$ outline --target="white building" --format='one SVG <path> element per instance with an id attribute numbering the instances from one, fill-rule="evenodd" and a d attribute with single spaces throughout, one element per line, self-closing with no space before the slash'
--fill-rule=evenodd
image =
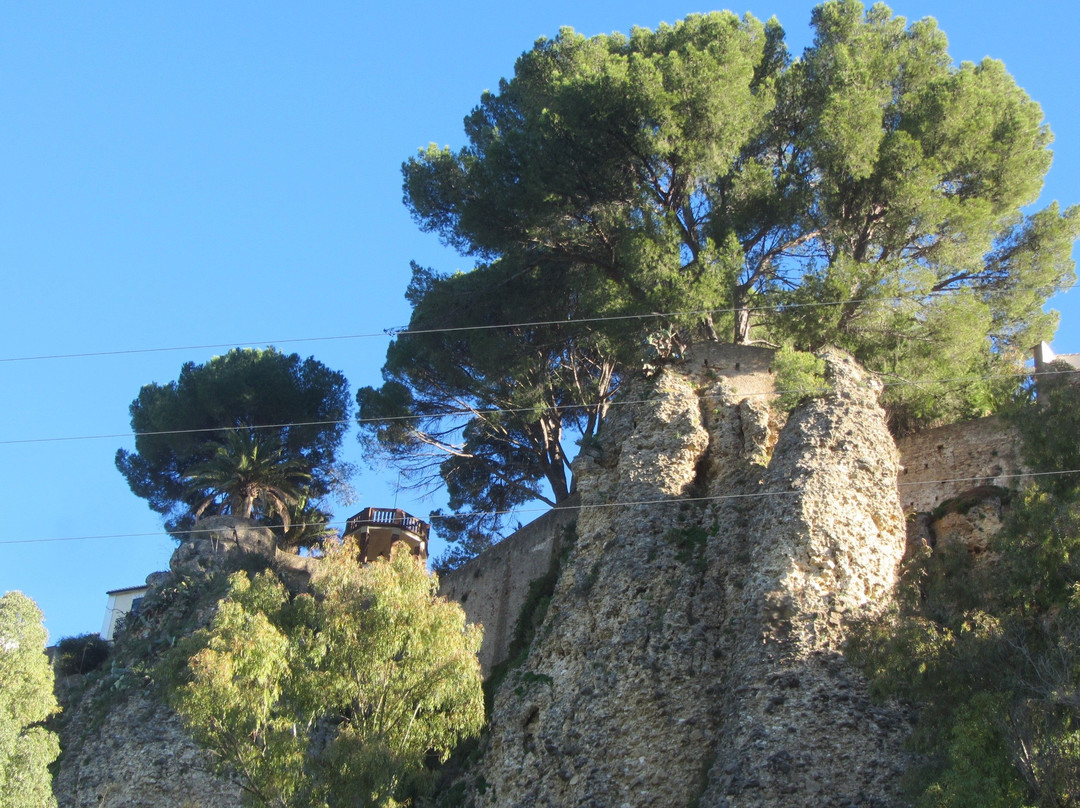
<path id="1" fill-rule="evenodd" d="M 107 592 L 108 600 L 104 619 L 100 635 L 102 639 L 111 642 L 117 628 L 128 613 L 137 613 L 143 597 L 148 589 L 145 584 L 140 586 L 113 590 Z"/>

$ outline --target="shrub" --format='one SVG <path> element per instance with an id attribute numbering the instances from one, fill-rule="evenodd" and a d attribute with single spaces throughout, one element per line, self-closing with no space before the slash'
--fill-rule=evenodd
<path id="1" fill-rule="evenodd" d="M 785 345 L 774 355 L 773 364 L 776 388 L 779 393 L 778 406 L 785 411 L 790 411 L 803 399 L 824 393 L 826 389 L 824 373 L 825 362 L 808 352 L 799 351 Z"/>
<path id="2" fill-rule="evenodd" d="M 97 634 L 91 633 L 61 639 L 58 645 L 58 655 L 57 669 L 60 675 L 65 676 L 88 673 L 101 667 L 108 658 L 110 651 L 108 643 Z"/>

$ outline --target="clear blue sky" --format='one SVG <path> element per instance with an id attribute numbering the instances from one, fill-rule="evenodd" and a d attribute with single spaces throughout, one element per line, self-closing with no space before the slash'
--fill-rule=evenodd
<path id="1" fill-rule="evenodd" d="M 346 375 L 353 388 L 378 383 L 386 337 L 292 341 L 372 333 L 408 322 L 404 293 L 411 259 L 445 271 L 471 266 L 416 229 L 401 202 L 400 163 L 426 143 L 461 145 L 463 116 L 537 38 L 567 25 L 589 35 L 673 21 L 709 7 L 678 2 L 412 3 L 59 3 L 5 3 L 0 20 L 0 261 L 7 303 L 0 321 L 0 359 L 57 354 L 172 348 L 179 350 L 92 357 L 0 362 L 0 471 L 6 511 L 0 521 L 0 592 L 20 588 L 43 607 L 52 639 L 100 629 L 107 590 L 141 583 L 149 572 L 165 568 L 174 543 L 162 533 L 159 517 L 130 492 L 112 462 L 117 447 L 132 448 L 127 408 L 143 383 L 172 381 L 185 361 L 203 362 L 237 344 L 269 344 L 314 357 Z M 1043 201 L 1080 202 L 1080 105 L 1074 77 L 1080 10 L 1069 2 L 919 2 L 892 5 L 908 19 L 934 15 L 949 37 L 955 61 L 998 57 L 1042 108 L 1056 135 L 1055 157 Z M 781 20 L 796 55 L 809 43 L 810 4 L 777 0 L 733 8 Z M 393 505 L 395 474 L 366 472 L 355 481 L 361 501 L 336 513 L 340 520 L 362 505 Z M 1054 300 L 1064 319 L 1054 346 L 1060 352 L 1080 351 L 1080 291 Z M 398 505 L 423 515 L 439 503 L 402 495 Z M 345 440 L 348 459 L 362 463 L 354 429 Z"/>

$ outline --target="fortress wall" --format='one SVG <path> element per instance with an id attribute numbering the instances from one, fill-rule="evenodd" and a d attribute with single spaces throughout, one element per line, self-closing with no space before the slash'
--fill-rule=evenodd
<path id="1" fill-rule="evenodd" d="M 911 435 L 897 441 L 901 467 L 898 477 L 898 488 L 902 507 L 905 513 L 932 511 L 941 503 L 975 487 L 987 485 L 1015 488 L 1021 482 L 1015 475 L 1023 471 L 1018 434 L 995 415 L 977 420 L 957 423 Z"/>
<path id="2" fill-rule="evenodd" d="M 479 656 L 484 675 L 488 676 L 493 666 L 506 659 L 515 624 L 528 594 L 531 582 L 546 574 L 560 551 L 564 530 L 578 516 L 578 500 L 575 495 L 557 510 L 552 510 L 516 531 L 496 545 L 457 569 L 441 577 L 440 594 L 461 604 L 469 623 L 481 623 L 484 629 L 484 637 Z"/>

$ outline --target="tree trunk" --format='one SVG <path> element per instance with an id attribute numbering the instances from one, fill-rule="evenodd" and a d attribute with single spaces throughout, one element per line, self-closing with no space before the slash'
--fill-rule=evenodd
<path id="1" fill-rule="evenodd" d="M 704 315 L 702 322 L 702 326 L 706 340 L 713 342 L 719 342 L 719 336 L 716 331 L 713 317 L 711 313 Z"/>
<path id="2" fill-rule="evenodd" d="M 551 487 L 554 500 L 558 503 L 569 495 L 569 487 L 566 474 L 566 459 L 561 442 L 561 423 L 556 415 L 552 423 L 545 423 L 543 432 L 545 445 L 543 453 L 544 461 L 544 475 Z"/>
<path id="3" fill-rule="evenodd" d="M 554 500 L 558 503 L 564 499 L 569 495 L 570 491 L 566 475 L 566 468 L 564 462 L 549 462 L 545 471 L 545 477 L 551 487 Z"/>
<path id="4" fill-rule="evenodd" d="M 736 287 L 733 292 L 733 302 L 734 322 L 733 343 L 738 344 L 744 344 L 748 342 L 751 325 L 751 314 L 747 298 L 747 287 Z"/>

